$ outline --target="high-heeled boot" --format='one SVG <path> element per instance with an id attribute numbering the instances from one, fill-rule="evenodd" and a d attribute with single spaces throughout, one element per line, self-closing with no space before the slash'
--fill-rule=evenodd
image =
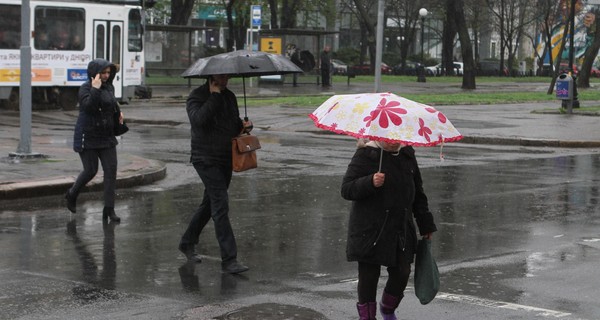
<path id="1" fill-rule="evenodd" d="M 359 320 L 376 320 L 377 303 L 375 302 L 367 302 L 362 304 L 358 303 L 357 304 L 357 308 L 359 316 Z"/>
<path id="2" fill-rule="evenodd" d="M 380 312 L 384 320 L 398 320 L 394 313 L 399 304 L 403 297 L 403 295 L 399 296 L 393 296 L 384 291 L 382 297 L 380 304 Z"/>
<path id="3" fill-rule="evenodd" d="M 77 196 L 72 194 L 71 194 L 70 190 L 67 190 L 65 197 L 67 203 L 67 207 L 70 212 L 75 213 L 76 213 L 76 200 Z"/>
<path id="4" fill-rule="evenodd" d="M 110 220 L 116 222 L 120 222 L 121 219 L 115 214 L 114 207 L 104 207 L 103 214 L 103 221 L 105 221 L 109 219 L 110 217 Z"/>

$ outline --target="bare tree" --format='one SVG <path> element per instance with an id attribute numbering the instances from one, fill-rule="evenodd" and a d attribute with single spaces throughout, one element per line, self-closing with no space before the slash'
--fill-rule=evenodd
<path id="1" fill-rule="evenodd" d="M 536 15 L 532 14 L 532 10 L 538 10 L 538 8 L 531 5 L 531 0 L 486 0 L 488 5 L 489 9 L 495 17 L 496 23 L 500 36 L 500 60 L 499 71 L 501 76 L 504 68 L 504 58 L 508 56 L 507 66 L 512 70 L 515 64 L 515 59 L 518 47 L 524 34 L 524 29 L 532 24 L 536 20 Z"/>
<path id="2" fill-rule="evenodd" d="M 376 46 L 376 19 L 377 15 L 372 12 L 376 12 L 377 4 L 377 0 L 354 0 L 358 20 L 360 21 L 361 31 L 361 60 L 364 58 L 362 53 L 365 48 L 368 50 L 370 60 L 371 72 L 374 73 Z"/>
<path id="3" fill-rule="evenodd" d="M 463 58 L 464 67 L 463 74 L 462 89 L 476 89 L 473 53 L 469 32 L 464 13 L 464 4 L 463 0 L 448 0 L 449 3 L 448 8 L 451 12 L 453 16 L 461 45 L 461 51 Z"/>
<path id="4" fill-rule="evenodd" d="M 390 38 L 401 39 L 395 43 L 397 43 L 400 51 L 400 61 L 403 71 L 406 67 L 406 60 L 408 56 L 409 50 L 414 41 L 419 21 L 419 16 L 418 9 L 423 6 L 422 1 L 406 0 L 395 0 L 393 1 L 389 1 L 386 11 L 390 20 L 394 21 L 397 28 L 388 28 L 386 33 L 392 37 Z"/>
<path id="5" fill-rule="evenodd" d="M 570 23 L 571 19 L 570 15 L 566 19 L 562 38 L 560 44 L 557 55 L 558 58 L 555 61 L 553 74 L 551 82 L 547 92 L 549 94 L 553 94 L 554 87 L 560 71 L 560 58 L 564 50 L 568 36 L 570 32 Z M 552 51 L 552 48 L 548 49 Z"/>
<path id="6" fill-rule="evenodd" d="M 589 80 L 593 63 L 600 49 L 600 24 L 598 20 L 600 17 L 600 10 L 596 8 L 595 9 L 587 13 L 589 21 L 585 23 L 590 23 L 589 28 L 588 36 L 591 36 L 593 40 L 590 46 L 588 46 L 584 54 L 584 60 L 578 75 L 577 82 L 577 86 L 581 88 L 589 88 L 590 86 Z"/>
<path id="7" fill-rule="evenodd" d="M 442 39 L 442 66 L 444 70 L 444 74 L 449 75 L 455 74 L 454 65 L 453 67 L 454 57 L 454 43 L 457 33 L 457 27 L 454 14 L 454 2 L 451 0 L 445 0 L 445 14 L 443 26 Z"/>
<path id="8" fill-rule="evenodd" d="M 552 50 L 552 33 L 556 15 L 557 16 L 559 8 L 559 2 L 552 0 L 538 0 L 536 3 L 537 13 L 534 17 L 537 22 L 537 26 L 534 30 L 534 32 L 541 32 L 541 40 L 544 44 L 543 49 L 540 54 L 536 47 L 539 46 L 536 39 L 538 34 L 533 34 L 527 35 L 530 39 L 534 48 L 534 53 L 538 62 L 538 70 L 543 70 L 545 56 L 547 55 L 549 59 L 549 64 L 550 66 L 554 65 Z"/>

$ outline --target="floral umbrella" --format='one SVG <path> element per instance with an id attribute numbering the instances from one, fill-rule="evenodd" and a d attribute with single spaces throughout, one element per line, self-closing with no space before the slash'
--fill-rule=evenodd
<path id="1" fill-rule="evenodd" d="M 457 141 L 463 138 L 447 117 L 433 107 L 410 100 L 391 93 L 362 93 L 364 94 L 334 95 L 326 101 L 309 116 L 314 122 L 317 127 L 338 133 L 349 135 L 358 138 L 417 146 L 433 146 L 447 142 Z"/>

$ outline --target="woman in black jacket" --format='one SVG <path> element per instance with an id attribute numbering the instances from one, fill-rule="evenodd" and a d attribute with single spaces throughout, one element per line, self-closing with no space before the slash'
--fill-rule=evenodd
<path id="1" fill-rule="evenodd" d="M 429 239 L 436 229 L 422 185 L 420 171 L 412 147 L 373 141 L 366 143 L 359 141 L 359 146 L 348 167 L 342 183 L 341 193 L 343 198 L 353 202 L 349 220 L 347 246 L 347 260 L 358 262 L 358 299 L 357 308 L 361 320 L 375 319 L 377 306 L 376 295 L 381 266 L 386 266 L 389 275 L 380 304 L 380 311 L 384 320 L 396 320 L 394 312 L 404 295 L 410 273 L 417 242 L 416 230 L 413 220 L 414 216 L 422 236 Z M 382 172 L 378 172 L 382 156 Z"/>
<path id="2" fill-rule="evenodd" d="M 87 68 L 88 80 L 80 88 L 78 96 L 79 102 L 79 115 L 75 127 L 73 149 L 78 152 L 82 162 L 83 168 L 72 187 L 66 192 L 67 207 L 71 212 L 76 213 L 76 200 L 81 188 L 94 178 L 98 170 L 98 161 L 99 159 L 103 170 L 104 199 L 103 221 L 109 220 L 119 222 L 120 218 L 115 214 L 114 208 L 117 167 L 117 156 L 116 147 L 118 143 L 115 137 L 115 127 L 119 125 L 115 119 L 115 114 L 121 124 L 123 123 L 123 115 L 116 100 L 112 83 L 117 71 L 117 67 L 109 61 L 102 59 L 95 59 L 89 63 Z"/>

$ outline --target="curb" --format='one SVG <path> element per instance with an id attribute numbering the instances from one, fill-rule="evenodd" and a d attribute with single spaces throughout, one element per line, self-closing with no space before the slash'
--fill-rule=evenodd
<path id="1" fill-rule="evenodd" d="M 452 143 L 480 144 L 489 145 L 504 145 L 535 147 L 575 148 L 600 148 L 600 141 L 561 140 L 549 139 L 538 139 L 516 138 L 495 137 L 473 136 L 463 136 L 462 139 Z M 314 134 L 337 135 L 336 133 L 324 130 L 298 130 L 298 132 L 306 132 Z"/>
<path id="2" fill-rule="evenodd" d="M 5 200 L 63 194 L 74 182 L 76 177 L 57 177 L 51 178 L 16 182 L 4 184 L 0 184 L 0 200 Z M 117 172 L 117 177 L 116 188 L 126 188 L 150 184 L 166 177 L 166 166 L 163 162 L 155 160 L 151 160 L 135 156 L 131 156 L 132 163 Z M 101 191 L 103 185 L 102 176 L 97 176 L 85 186 L 82 191 Z"/>
<path id="3" fill-rule="evenodd" d="M 513 145 L 533 147 L 546 147 L 569 148 L 596 148 L 600 147 L 600 141 L 579 141 L 575 140 L 571 141 L 559 140 L 535 139 L 511 138 L 485 137 L 477 136 L 464 136 L 458 143 L 478 144 L 499 145 Z"/>

